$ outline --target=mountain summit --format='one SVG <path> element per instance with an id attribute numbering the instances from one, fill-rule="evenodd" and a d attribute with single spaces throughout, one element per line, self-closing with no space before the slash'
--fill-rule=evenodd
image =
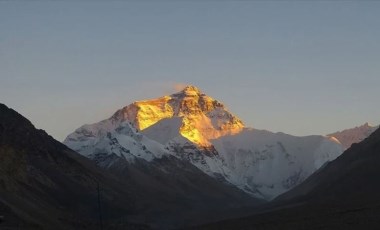
<path id="1" fill-rule="evenodd" d="M 207 147 L 211 145 L 210 140 L 223 136 L 240 132 L 244 126 L 241 120 L 229 112 L 223 104 L 201 92 L 197 87 L 190 85 L 179 92 L 171 95 L 149 100 L 139 101 L 133 103 L 116 112 L 113 117 L 118 120 L 126 120 L 131 121 L 136 128 L 141 131 L 151 127 L 155 125 L 162 120 L 172 118 L 178 118 L 180 123 L 176 122 L 179 129 L 179 134 L 194 143 L 203 147 Z"/>
<path id="2" fill-rule="evenodd" d="M 144 160 L 151 164 L 161 158 L 167 156 L 173 156 L 182 161 L 190 163 L 210 176 L 224 182 L 229 183 L 258 198 L 270 199 L 290 189 L 301 182 L 327 162 L 333 160 L 343 152 L 341 145 L 332 138 L 324 136 L 295 137 L 290 135 L 245 127 L 240 119 L 228 111 L 222 103 L 203 93 L 197 87 L 188 86 L 179 92 L 159 98 L 135 102 L 119 110 L 108 119 L 91 125 L 84 125 L 68 136 L 64 142 L 69 147 L 94 160 L 103 167 L 112 167 L 116 162 L 104 160 L 106 156 L 112 155 L 126 160 L 132 164 Z"/>

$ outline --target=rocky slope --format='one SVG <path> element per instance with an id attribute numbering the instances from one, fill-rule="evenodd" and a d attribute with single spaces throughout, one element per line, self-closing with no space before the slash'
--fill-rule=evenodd
<path id="1" fill-rule="evenodd" d="M 193 86 L 186 86 L 181 92 L 156 99 L 135 102 L 116 112 L 113 118 L 117 120 L 128 121 L 132 122 L 134 126 L 139 130 L 144 130 L 153 125 L 166 118 L 181 118 L 179 121 L 180 125 L 177 131 L 184 137 L 202 147 L 207 147 L 211 145 L 210 140 L 229 134 L 237 134 L 244 126 L 241 120 L 226 110 L 223 104 L 212 98 L 204 94 L 197 88 Z"/>
<path id="2" fill-rule="evenodd" d="M 215 178 L 232 184 L 258 198 L 271 199 L 277 195 L 288 190 L 301 182 L 325 163 L 334 159 L 343 151 L 340 144 L 333 138 L 320 136 L 296 137 L 284 134 L 245 128 L 241 120 L 228 111 L 223 104 L 201 92 L 197 87 L 188 86 L 181 91 L 172 95 L 150 100 L 136 102 L 121 109 L 108 119 L 95 124 L 82 126 L 73 133 L 68 136 L 64 142 L 67 146 L 92 159 L 101 154 L 114 154 L 125 159 L 132 164 L 135 159 L 142 159 L 148 161 L 159 159 L 163 156 L 174 156 L 182 161 L 189 162 L 209 175 Z M 98 164 L 104 167 L 113 162 L 104 163 L 97 160 Z"/>
<path id="3" fill-rule="evenodd" d="M 97 184 L 99 183 L 100 187 L 102 216 L 104 229 L 143 229 L 147 228 L 166 229 L 197 223 L 201 223 L 210 218 L 222 218 L 230 208 L 249 206 L 254 206 L 262 202 L 227 184 L 216 181 L 188 162 L 184 162 L 171 155 L 158 155 L 163 149 L 154 149 L 154 155 L 142 146 L 154 141 L 147 141 L 126 123 L 117 129 L 118 133 L 108 134 L 99 142 L 108 149 L 92 153 L 91 158 L 102 167 L 98 167 L 91 161 L 56 141 L 42 130 L 38 130 L 27 120 L 16 112 L 0 104 L 0 216 L 5 216 L 1 227 L 9 227 L 55 229 L 92 229 L 99 228 L 99 218 Z M 129 155 L 118 143 L 118 138 L 127 139 L 127 145 L 137 156 Z M 135 140 L 136 146 L 132 150 Z M 134 152 L 141 149 L 141 152 Z"/>
<path id="4" fill-rule="evenodd" d="M 0 213 L 5 219 L 0 228 L 16 227 L 22 229 L 87 229 L 96 228 L 100 226 L 99 218 L 98 195 L 97 191 L 98 183 L 101 187 L 101 207 L 108 211 L 102 214 L 105 221 L 123 218 L 136 212 L 132 199 L 132 195 L 124 182 L 117 179 L 97 167 L 92 162 L 71 150 L 41 130 L 37 130 L 29 121 L 16 112 L 0 104 Z M 132 224 L 125 222 L 123 226 L 133 228 Z"/>
<path id="5" fill-rule="evenodd" d="M 360 142 L 366 138 L 375 131 L 378 127 L 379 126 L 373 126 L 368 123 L 366 123 L 362 125 L 357 127 L 340 131 L 330 134 L 326 135 L 335 138 L 343 145 L 344 149 L 348 149 L 352 144 Z"/>

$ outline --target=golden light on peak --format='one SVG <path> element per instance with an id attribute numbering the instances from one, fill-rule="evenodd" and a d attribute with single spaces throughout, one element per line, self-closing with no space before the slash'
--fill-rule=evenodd
<path id="1" fill-rule="evenodd" d="M 226 135 L 235 134 L 241 131 L 244 127 L 243 123 L 236 117 L 227 111 L 221 103 L 201 93 L 197 87 L 189 85 L 179 92 L 170 96 L 166 96 L 155 99 L 136 102 L 125 108 L 123 112 L 125 118 L 133 122 L 138 130 L 143 130 L 166 118 L 178 117 L 182 117 L 182 124 L 179 130 L 181 135 L 196 144 L 205 147 L 211 146 L 211 140 Z"/>

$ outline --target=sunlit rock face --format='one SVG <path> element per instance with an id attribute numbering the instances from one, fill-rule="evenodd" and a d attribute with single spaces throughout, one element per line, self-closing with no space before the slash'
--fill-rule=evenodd
<path id="1" fill-rule="evenodd" d="M 244 126 L 241 120 L 226 110 L 225 106 L 216 100 L 204 94 L 197 88 L 193 86 L 188 86 L 180 92 L 167 96 L 156 99 L 135 102 L 116 112 L 113 117 L 117 119 L 127 120 L 133 122 L 136 128 L 140 130 L 144 130 L 156 124 L 166 118 L 178 117 L 182 119 L 179 132 L 182 136 L 195 143 L 203 147 L 211 146 L 210 140 L 218 138 L 222 136 L 234 134 L 238 133 L 242 130 Z"/>

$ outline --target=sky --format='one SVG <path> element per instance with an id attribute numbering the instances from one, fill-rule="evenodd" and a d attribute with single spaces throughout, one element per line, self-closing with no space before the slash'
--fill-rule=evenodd
<path id="1" fill-rule="evenodd" d="M 144 1 L 42 1 L 0 1 L 0 102 L 14 109 L 32 121 L 37 128 L 43 129 L 60 141 L 83 124 L 93 123 L 109 117 L 118 109 L 138 100 L 154 98 L 175 92 L 179 86 L 190 84 L 199 87 L 202 91 L 224 103 L 230 111 L 242 119 L 246 126 L 297 135 L 326 134 L 370 122 L 375 125 L 380 124 L 380 1 L 218 1 L 214 0 Z"/>

